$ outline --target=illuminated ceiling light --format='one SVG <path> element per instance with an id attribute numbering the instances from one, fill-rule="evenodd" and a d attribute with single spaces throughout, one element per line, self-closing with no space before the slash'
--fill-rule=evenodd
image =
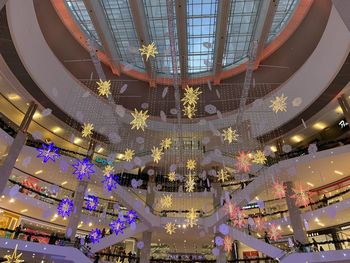
<path id="1" fill-rule="evenodd" d="M 89 227 L 93 226 L 92 225 L 91 221 L 89 224 Z"/>
<path id="2" fill-rule="evenodd" d="M 309 182 L 307 182 L 307 185 L 311 186 L 309 187 L 314 187 L 314 184 L 313 184 Z"/>
<path id="3" fill-rule="evenodd" d="M 321 130 L 325 129 L 327 127 L 325 123 L 321 122 L 318 122 L 314 124 L 313 127 L 314 129 Z"/>
<path id="4" fill-rule="evenodd" d="M 39 170 L 35 172 L 35 175 L 41 174 L 43 171 L 44 170 Z"/>
<path id="5" fill-rule="evenodd" d="M 24 213 L 28 212 L 28 209 L 24 209 L 19 212 Z"/>
<path id="6" fill-rule="evenodd" d="M 319 219 L 317 217 L 313 220 L 316 222 L 319 222 Z"/>
<path id="7" fill-rule="evenodd" d="M 343 111 L 341 107 L 339 105 L 335 110 L 336 113 L 343 113 Z"/>
<path id="8" fill-rule="evenodd" d="M 343 172 L 336 170 L 334 170 L 334 174 L 335 173 L 339 175 L 343 175 Z"/>
<path id="9" fill-rule="evenodd" d="M 83 140 L 81 138 L 77 137 L 74 139 L 74 144 L 78 144 Z"/>
<path id="10" fill-rule="evenodd" d="M 8 93 L 8 99 L 14 101 L 20 100 L 21 98 L 18 94 L 14 93 L 10 93 L 9 95 Z"/>
<path id="11" fill-rule="evenodd" d="M 320 222 L 317 223 L 317 224 L 322 227 L 323 227 L 325 226 L 326 225 Z"/>
<path id="12" fill-rule="evenodd" d="M 41 114 L 39 112 L 35 112 L 34 116 L 33 114 L 33 119 L 36 119 L 41 118 Z"/>
<path id="13" fill-rule="evenodd" d="M 119 153 L 117 154 L 116 155 L 116 159 L 120 160 L 124 159 L 124 154 L 120 153 Z"/>
<path id="14" fill-rule="evenodd" d="M 61 131 L 62 129 L 61 128 L 57 126 L 58 127 L 55 127 L 51 130 L 55 133 L 57 133 Z"/>
<path id="15" fill-rule="evenodd" d="M 5 195 L 2 195 L 1 197 L 2 199 L 5 198 Z"/>
<path id="16" fill-rule="evenodd" d="M 100 153 L 101 153 L 105 150 L 101 147 L 100 147 L 97 152 Z"/>
<path id="17" fill-rule="evenodd" d="M 58 216 L 58 214 L 56 214 L 55 213 L 54 218 L 57 218 Z"/>
<path id="18" fill-rule="evenodd" d="M 294 135 L 296 136 L 291 137 L 291 140 L 294 142 L 298 143 L 302 141 L 303 139 L 303 137 L 299 135 Z"/>
<path id="19" fill-rule="evenodd" d="M 66 182 L 68 181 L 65 181 L 61 183 L 61 187 L 62 186 L 68 183 Z"/>
<path id="20" fill-rule="evenodd" d="M 13 199 L 12 197 L 9 201 L 9 203 L 14 203 L 15 201 L 14 197 Z"/>
<path id="21" fill-rule="evenodd" d="M 273 145 L 274 146 L 270 146 L 270 150 L 273 152 L 277 152 L 277 147 Z"/>

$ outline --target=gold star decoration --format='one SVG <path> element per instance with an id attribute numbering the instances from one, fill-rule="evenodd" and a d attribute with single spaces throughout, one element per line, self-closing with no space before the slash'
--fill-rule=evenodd
<path id="1" fill-rule="evenodd" d="M 99 96 L 106 96 L 108 98 L 109 95 L 111 94 L 110 89 L 111 85 L 111 81 L 110 80 L 106 81 L 102 81 L 101 79 L 96 83 L 98 86 L 98 92 Z"/>
<path id="2" fill-rule="evenodd" d="M 119 256 L 116 262 L 117 263 L 123 263 L 123 262 Z"/>
<path id="3" fill-rule="evenodd" d="M 192 119 L 193 116 L 195 116 L 196 109 L 195 107 L 190 105 L 187 105 L 183 107 L 183 111 L 184 115 L 188 117 L 190 119 Z"/>
<path id="4" fill-rule="evenodd" d="M 114 172 L 114 170 L 113 166 L 109 165 L 108 165 L 104 167 L 103 175 L 106 176 L 108 176 Z"/>
<path id="5" fill-rule="evenodd" d="M 155 57 L 155 55 L 158 54 L 157 47 L 156 47 L 154 42 L 148 45 L 142 45 L 142 48 L 139 49 L 140 53 L 141 51 L 141 56 L 146 55 L 146 61 L 148 61 L 148 60 L 151 55 L 154 59 Z"/>
<path id="6" fill-rule="evenodd" d="M 172 142 L 171 138 L 166 138 L 162 140 L 160 144 L 160 147 L 165 150 L 169 149 L 171 147 L 172 143 Z"/>
<path id="7" fill-rule="evenodd" d="M 195 180 L 195 179 L 193 175 L 191 174 L 190 173 L 187 177 L 187 179 L 185 183 L 185 186 L 186 192 L 192 192 L 194 191 L 195 183 L 196 185 Z"/>
<path id="8" fill-rule="evenodd" d="M 223 132 L 222 136 L 224 137 L 224 141 L 228 141 L 229 145 L 230 144 L 237 141 L 239 136 L 236 130 L 231 128 L 231 127 L 228 128 L 223 130 Z"/>
<path id="9" fill-rule="evenodd" d="M 278 111 L 285 112 L 287 111 L 287 105 L 286 101 L 288 97 L 285 97 L 283 93 L 282 92 L 281 96 L 276 96 L 275 99 L 270 101 L 272 103 L 269 107 L 276 113 L 280 112 Z"/>
<path id="10" fill-rule="evenodd" d="M 229 174 L 226 169 L 221 169 L 218 174 L 218 177 L 220 181 L 225 182 L 227 179 L 228 181 L 229 175 Z"/>
<path id="11" fill-rule="evenodd" d="M 160 148 L 153 146 L 152 150 L 150 151 L 152 152 L 151 157 L 152 155 L 153 160 L 155 163 L 159 163 L 159 162 L 161 159 L 161 157 L 163 154 L 162 150 Z"/>
<path id="12" fill-rule="evenodd" d="M 199 88 L 194 89 L 193 87 L 187 86 L 185 89 L 184 97 L 180 100 L 183 102 L 183 109 L 184 115 L 188 117 L 190 119 L 194 116 L 195 116 L 197 101 L 198 103 L 199 98 L 198 96 L 202 93 L 199 89 Z"/>
<path id="13" fill-rule="evenodd" d="M 257 150 L 253 155 L 252 162 L 258 164 L 265 164 L 267 159 L 265 155 L 261 150 Z"/>
<path id="14" fill-rule="evenodd" d="M 176 178 L 176 172 L 169 172 L 168 174 L 168 178 L 170 182 L 174 182 Z"/>
<path id="15" fill-rule="evenodd" d="M 177 229 L 175 224 L 170 222 L 166 223 L 166 224 L 164 228 L 169 235 L 171 235 L 176 232 L 174 231 Z"/>
<path id="16" fill-rule="evenodd" d="M 197 220 L 198 222 L 196 211 L 195 212 L 194 208 L 191 208 L 189 212 L 187 213 L 186 218 L 187 223 L 191 228 L 195 225 L 197 225 Z"/>
<path id="17" fill-rule="evenodd" d="M 136 128 L 137 130 L 142 129 L 143 132 L 144 130 L 144 128 L 147 127 L 146 121 L 149 117 L 148 112 L 148 110 L 147 110 L 143 112 L 142 110 L 139 111 L 138 112 L 136 108 L 135 111 L 131 113 L 134 119 L 130 122 L 130 125 L 132 125 L 131 129 L 132 129 Z"/>
<path id="18" fill-rule="evenodd" d="M 168 195 L 163 195 L 163 197 L 161 197 L 160 201 L 160 205 L 162 209 L 169 208 L 171 208 L 172 204 L 172 195 L 170 194 Z"/>
<path id="19" fill-rule="evenodd" d="M 130 162 L 133 158 L 135 154 L 134 150 L 127 148 L 124 153 L 123 161 L 124 160 L 128 162 Z"/>
<path id="20" fill-rule="evenodd" d="M 21 253 L 17 255 L 17 252 L 18 244 L 16 244 L 15 248 L 12 254 L 13 255 L 6 255 L 3 257 L 7 260 L 3 263 L 20 263 L 25 261 L 21 259 L 20 259 L 22 255 L 22 253 Z"/>
<path id="21" fill-rule="evenodd" d="M 194 170 L 195 170 L 196 166 L 196 161 L 192 159 L 190 159 L 187 161 L 186 168 L 191 171 Z"/>
<path id="22" fill-rule="evenodd" d="M 93 134 L 94 126 L 92 123 L 84 123 L 82 127 L 82 137 L 89 137 Z"/>

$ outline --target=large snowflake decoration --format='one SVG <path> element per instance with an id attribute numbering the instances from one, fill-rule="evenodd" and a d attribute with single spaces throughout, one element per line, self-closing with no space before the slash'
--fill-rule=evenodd
<path id="1" fill-rule="evenodd" d="M 104 168 L 103 173 L 104 176 L 108 176 L 113 174 L 114 172 L 114 167 L 110 165 L 106 165 Z"/>
<path id="2" fill-rule="evenodd" d="M 13 252 L 12 255 L 5 255 L 4 258 L 5 259 L 7 260 L 3 263 L 21 263 L 25 261 L 21 259 L 22 253 L 21 253 L 17 255 L 17 251 L 18 245 L 17 243 Z"/>
<path id="3" fill-rule="evenodd" d="M 171 208 L 173 200 L 172 199 L 172 195 L 170 194 L 168 195 L 163 195 L 163 197 L 161 197 L 160 201 L 160 205 L 162 209 L 166 209 Z"/>
<path id="4" fill-rule="evenodd" d="M 77 161 L 76 163 L 72 165 L 75 169 L 76 170 L 72 173 L 75 175 L 77 175 L 77 179 L 79 180 L 83 180 L 84 177 L 87 177 L 90 181 L 90 176 L 95 173 L 94 169 L 91 168 L 95 165 L 89 162 L 91 161 L 87 157 L 82 160 L 77 159 Z"/>
<path id="5" fill-rule="evenodd" d="M 239 207 L 236 207 L 235 212 L 230 214 L 230 218 L 234 226 L 241 228 L 245 226 L 246 222 L 245 218 L 246 216 L 246 215 L 243 210 Z"/>
<path id="6" fill-rule="evenodd" d="M 260 232 L 264 230 L 265 228 L 266 230 L 266 222 L 264 218 L 262 217 L 256 217 L 254 220 L 254 227 L 256 231 Z"/>
<path id="7" fill-rule="evenodd" d="M 272 103 L 269 107 L 276 113 L 280 112 L 278 111 L 285 112 L 287 111 L 287 105 L 286 101 L 288 97 L 285 97 L 284 94 L 281 94 L 281 96 L 276 96 L 275 99 L 270 101 Z"/>
<path id="8" fill-rule="evenodd" d="M 124 234 L 124 230 L 126 227 L 126 222 L 121 220 L 119 217 L 118 219 L 112 220 L 110 224 L 109 223 L 110 228 L 112 231 L 113 232 L 117 235 L 121 233 L 122 234 Z"/>
<path id="9" fill-rule="evenodd" d="M 158 54 L 157 47 L 156 47 L 154 42 L 148 45 L 142 45 L 142 49 L 141 47 L 139 50 L 141 54 L 141 56 L 146 55 L 146 61 L 148 61 L 148 60 L 151 55 L 154 59 L 155 57 L 155 55 Z"/>
<path id="10" fill-rule="evenodd" d="M 108 97 L 111 93 L 110 89 L 111 87 L 111 82 L 110 80 L 106 81 L 102 81 L 101 79 L 96 83 L 98 86 L 98 92 L 99 96 L 106 96 L 108 99 Z"/>
<path id="11" fill-rule="evenodd" d="M 61 215 L 63 217 L 69 216 L 72 211 L 73 207 L 73 200 L 68 199 L 70 198 L 65 198 L 61 200 L 61 201 L 58 205 L 57 209 L 58 213 L 58 215 Z"/>
<path id="12" fill-rule="evenodd" d="M 174 172 L 169 172 L 168 174 L 168 178 L 170 182 L 174 182 L 176 179 L 176 172 L 172 171 Z"/>
<path id="13" fill-rule="evenodd" d="M 182 111 L 184 112 L 182 113 L 190 119 L 192 119 L 193 116 L 194 118 L 196 111 L 197 111 L 195 107 L 190 105 L 185 105 L 187 106 L 184 106 Z"/>
<path id="14" fill-rule="evenodd" d="M 82 127 L 82 133 L 81 131 L 82 137 L 89 137 L 93 134 L 94 126 L 92 123 L 84 123 Z"/>
<path id="15" fill-rule="evenodd" d="M 173 235 L 171 234 L 175 233 L 176 227 L 177 226 L 173 223 L 169 222 L 167 223 L 166 224 L 164 228 L 169 235 Z"/>
<path id="16" fill-rule="evenodd" d="M 193 192 L 195 188 L 195 184 L 196 185 L 194 176 L 191 174 L 189 174 L 186 179 L 185 186 L 186 192 Z"/>
<path id="17" fill-rule="evenodd" d="M 89 234 L 89 238 L 93 244 L 98 243 L 100 240 L 102 236 L 102 235 L 101 231 L 97 228 L 92 230 L 91 231 Z"/>
<path id="18" fill-rule="evenodd" d="M 280 228 L 281 227 L 279 227 L 274 224 L 272 224 L 269 226 L 268 233 L 269 238 L 275 241 L 276 241 L 281 238 L 282 234 L 282 232 Z"/>
<path id="19" fill-rule="evenodd" d="M 266 156 L 265 155 L 261 150 L 257 150 L 253 155 L 252 162 L 258 164 L 265 164 L 267 160 Z"/>
<path id="20" fill-rule="evenodd" d="M 194 208 L 191 208 L 189 212 L 186 215 L 186 221 L 188 225 L 192 228 L 195 225 L 197 225 L 197 221 L 198 221 L 196 210 L 195 212 Z"/>
<path id="21" fill-rule="evenodd" d="M 187 160 L 186 168 L 191 171 L 196 169 L 196 161 L 192 159 L 188 159 L 190 160 Z"/>
<path id="22" fill-rule="evenodd" d="M 126 214 L 126 220 L 128 224 L 136 223 L 136 221 L 138 218 L 137 213 L 136 215 L 136 211 L 132 210 L 128 210 Z"/>
<path id="23" fill-rule="evenodd" d="M 116 189 L 118 184 L 119 184 L 119 177 L 116 175 L 108 175 L 110 176 L 105 176 L 103 181 L 101 182 L 104 184 L 104 188 L 109 192 L 110 192 L 114 189 Z"/>
<path id="24" fill-rule="evenodd" d="M 160 147 L 164 150 L 166 150 L 170 148 L 172 144 L 172 142 L 171 138 L 166 138 L 162 140 L 160 144 Z"/>
<path id="25" fill-rule="evenodd" d="M 232 245 L 233 241 L 231 237 L 227 235 L 227 236 L 224 237 L 224 250 L 227 252 L 225 253 L 230 253 L 232 250 Z"/>
<path id="26" fill-rule="evenodd" d="M 249 155 L 249 153 L 246 153 L 243 151 L 239 153 L 239 154 L 236 158 L 236 163 L 235 165 L 238 171 L 241 171 L 246 173 L 249 172 L 251 165 L 251 159 Z"/>
<path id="27" fill-rule="evenodd" d="M 223 130 L 223 134 L 222 135 L 224 139 L 224 141 L 226 141 L 230 144 L 237 141 L 239 136 L 236 130 L 235 130 L 230 127 L 225 130 Z"/>
<path id="28" fill-rule="evenodd" d="M 226 213 L 230 218 L 234 218 L 237 212 L 236 212 L 238 208 L 233 202 L 230 201 L 225 203 L 224 208 Z"/>
<path id="29" fill-rule="evenodd" d="M 134 150 L 127 148 L 124 153 L 123 161 L 124 160 L 128 162 L 130 162 L 133 158 L 135 154 Z"/>
<path id="30" fill-rule="evenodd" d="M 144 128 L 147 127 L 146 121 L 149 117 L 148 112 L 148 110 L 147 110 L 143 112 L 142 110 L 138 111 L 136 108 L 135 111 L 131 113 L 133 119 L 130 123 L 130 125 L 132 125 L 131 129 L 132 129 L 136 128 L 137 130 L 142 129 L 143 132 L 144 130 Z"/>
<path id="31" fill-rule="evenodd" d="M 281 199 L 285 197 L 286 193 L 286 187 L 284 183 L 282 181 L 280 184 L 280 182 L 276 180 L 273 184 L 273 194 L 275 198 Z"/>
<path id="32" fill-rule="evenodd" d="M 96 196 L 90 195 L 87 197 L 86 204 L 86 208 L 91 211 L 96 211 L 99 203 L 99 198 Z"/>
<path id="33" fill-rule="evenodd" d="M 184 97 L 180 100 L 182 101 L 184 106 L 188 105 L 192 106 L 196 106 L 197 102 L 199 99 L 198 95 L 199 96 L 202 92 L 199 89 L 199 88 L 194 89 L 193 87 L 187 86 L 185 89 Z"/>
<path id="34" fill-rule="evenodd" d="M 224 181 L 228 180 L 229 176 L 229 174 L 226 169 L 220 169 L 220 171 L 218 173 L 218 179 L 222 182 L 226 182 Z"/>
<path id="35" fill-rule="evenodd" d="M 160 148 L 153 146 L 153 148 L 151 150 L 152 154 L 151 155 L 153 159 L 153 160 L 155 163 L 159 163 L 159 162 L 161 159 L 161 157 L 163 154 L 162 150 Z"/>
<path id="36" fill-rule="evenodd" d="M 45 163 L 50 160 L 52 160 L 54 163 L 56 159 L 60 157 L 60 156 L 59 152 L 58 154 L 59 148 L 54 147 L 54 143 L 50 143 L 48 146 L 44 144 L 42 144 L 42 148 L 37 148 L 37 151 L 39 151 L 39 153 L 37 156 L 37 158 L 43 158 L 43 162 Z"/>
<path id="37" fill-rule="evenodd" d="M 303 188 L 301 184 L 300 184 L 295 187 L 297 188 L 293 188 L 293 190 L 294 194 L 290 197 L 294 199 L 295 199 L 295 205 L 299 207 L 300 206 L 302 206 L 307 207 L 310 203 L 310 199 L 309 192 L 305 189 Z"/>

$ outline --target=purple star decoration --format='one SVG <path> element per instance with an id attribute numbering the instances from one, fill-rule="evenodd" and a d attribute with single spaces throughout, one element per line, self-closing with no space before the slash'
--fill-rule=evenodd
<path id="1" fill-rule="evenodd" d="M 93 244 L 98 243 L 102 236 L 101 231 L 97 228 L 95 229 L 93 229 L 89 234 L 89 238 Z"/>
<path id="2" fill-rule="evenodd" d="M 124 234 L 123 230 L 126 228 L 126 222 L 121 220 L 119 217 L 118 219 L 114 220 L 111 221 L 110 225 L 109 225 L 113 233 L 114 232 L 117 236 L 119 233 Z"/>
<path id="3" fill-rule="evenodd" d="M 90 176 L 95 173 L 94 169 L 91 168 L 95 165 L 91 163 L 90 162 L 89 158 L 85 158 L 82 160 L 77 159 L 77 161 L 76 163 L 72 165 L 75 169 L 76 170 L 72 173 L 75 175 L 77 175 L 77 179 L 79 180 L 83 180 L 84 177 L 87 177 L 90 181 Z"/>
<path id="4" fill-rule="evenodd" d="M 96 211 L 97 209 L 98 203 L 99 205 L 99 198 L 97 196 L 89 195 L 86 200 L 86 208 L 91 211 Z"/>
<path id="5" fill-rule="evenodd" d="M 54 143 L 50 143 L 49 145 L 43 144 L 42 143 L 42 148 L 36 148 L 37 151 L 39 151 L 39 153 L 37 156 L 37 158 L 43 158 L 43 162 L 45 163 L 51 160 L 52 160 L 54 163 L 56 159 L 60 157 L 60 154 L 58 153 L 59 149 L 60 148 L 54 147 Z"/>
<path id="6" fill-rule="evenodd" d="M 138 217 L 135 211 L 133 210 L 129 210 L 128 212 L 127 210 L 126 216 L 126 220 L 128 224 L 136 223 L 136 221 L 138 218 Z"/>
<path id="7" fill-rule="evenodd" d="M 57 208 L 58 212 L 58 214 L 62 216 L 63 217 L 69 216 L 73 208 L 73 200 L 70 200 L 69 198 L 66 198 L 62 199 Z"/>
<path id="8" fill-rule="evenodd" d="M 104 184 L 104 188 L 108 190 L 108 192 L 110 192 L 114 189 L 116 189 L 118 184 L 119 184 L 119 177 L 116 175 L 107 175 L 109 176 L 105 176 L 103 181 L 101 182 Z"/>

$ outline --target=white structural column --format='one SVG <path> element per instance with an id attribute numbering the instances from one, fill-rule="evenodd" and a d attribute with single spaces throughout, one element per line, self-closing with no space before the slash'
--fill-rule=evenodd
<path id="1" fill-rule="evenodd" d="M 286 185 L 286 200 L 289 212 L 290 221 L 292 226 L 295 240 L 297 240 L 302 243 L 308 243 L 308 239 L 306 233 L 305 227 L 303 221 L 302 221 L 299 208 L 296 206 L 294 201 L 291 197 L 294 193 L 292 189 L 293 187 L 293 182 L 289 181 L 285 183 Z"/>
<path id="2" fill-rule="evenodd" d="M 151 248 L 152 232 L 150 231 L 144 231 L 142 235 L 142 240 L 144 244 L 144 246 L 141 251 L 140 254 L 140 263 L 148 263 L 150 262 L 151 252 Z"/>
<path id="3" fill-rule="evenodd" d="M 27 130 L 30 124 L 37 107 L 37 104 L 32 102 L 29 107 L 20 126 L 16 136 L 14 139 L 7 156 L 0 168 L 0 193 L 3 193 L 6 187 L 7 182 L 11 174 L 13 168 L 20 153 L 22 149 L 25 144 L 27 137 Z"/>

